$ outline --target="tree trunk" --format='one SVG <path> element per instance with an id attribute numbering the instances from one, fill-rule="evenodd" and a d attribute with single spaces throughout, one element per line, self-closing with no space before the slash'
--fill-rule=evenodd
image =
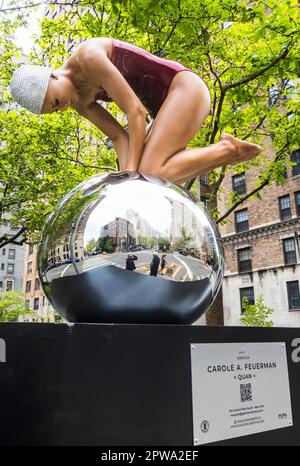
<path id="1" fill-rule="evenodd" d="M 223 308 L 222 289 L 222 285 L 213 303 L 209 309 L 206 314 L 206 325 L 209 326 L 223 326 L 224 324 Z"/>

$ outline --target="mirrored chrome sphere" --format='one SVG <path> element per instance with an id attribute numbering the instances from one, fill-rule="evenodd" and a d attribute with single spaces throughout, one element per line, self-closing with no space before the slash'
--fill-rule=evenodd
<path id="1" fill-rule="evenodd" d="M 224 265 L 223 250 L 219 236 L 210 217 L 201 205 L 197 205 L 189 193 L 176 185 L 160 178 L 133 172 L 121 172 L 114 174 L 101 173 L 82 183 L 66 195 L 50 216 L 44 228 L 38 258 L 40 278 L 46 295 L 57 311 L 67 320 L 73 322 L 185 324 L 194 322 L 206 311 L 214 299 L 222 281 Z"/>

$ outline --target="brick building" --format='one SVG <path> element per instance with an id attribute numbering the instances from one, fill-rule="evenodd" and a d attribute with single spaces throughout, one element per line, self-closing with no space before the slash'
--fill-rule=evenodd
<path id="1" fill-rule="evenodd" d="M 300 326 L 300 296 L 299 292 L 300 282 L 300 151 L 294 151 L 291 155 L 291 160 L 297 163 L 286 170 L 286 185 L 265 187 L 262 193 L 262 199 L 247 200 L 227 217 L 228 223 L 220 227 L 221 234 L 225 251 L 225 275 L 223 283 L 223 297 L 224 325 L 240 325 L 240 317 L 242 312 L 241 301 L 243 296 L 247 296 L 252 304 L 259 295 L 264 295 L 265 303 L 275 311 L 270 318 L 276 326 Z M 231 171 L 227 173 L 222 185 L 224 191 L 218 204 L 220 215 L 224 214 L 228 208 L 226 197 L 233 190 L 241 194 L 249 192 L 256 188 L 255 181 L 261 168 L 253 167 L 245 173 L 235 174 Z"/>
<path id="2" fill-rule="evenodd" d="M 40 280 L 38 276 L 37 265 L 37 246 L 27 245 L 26 243 L 25 252 L 24 262 L 23 281 L 23 292 L 24 292 L 26 301 L 30 309 L 34 310 L 36 314 L 38 320 L 50 321 L 54 321 L 54 312 L 52 307 L 48 301 L 43 290 L 41 286 Z"/>

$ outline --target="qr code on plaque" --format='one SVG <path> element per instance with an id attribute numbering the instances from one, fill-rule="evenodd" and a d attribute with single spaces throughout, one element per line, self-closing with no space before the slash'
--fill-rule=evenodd
<path id="1" fill-rule="evenodd" d="M 250 401 L 252 401 L 252 388 L 251 383 L 246 383 L 248 384 L 240 384 L 240 388 L 241 402 Z"/>

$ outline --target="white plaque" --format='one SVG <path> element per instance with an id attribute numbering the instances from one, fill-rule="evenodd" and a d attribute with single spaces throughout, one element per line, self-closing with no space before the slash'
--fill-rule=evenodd
<path id="1" fill-rule="evenodd" d="M 198 445 L 285 427 L 293 426 L 285 342 L 280 342 L 274 343 L 231 343 L 191 344 L 192 391 L 193 401 L 194 444 Z"/>

